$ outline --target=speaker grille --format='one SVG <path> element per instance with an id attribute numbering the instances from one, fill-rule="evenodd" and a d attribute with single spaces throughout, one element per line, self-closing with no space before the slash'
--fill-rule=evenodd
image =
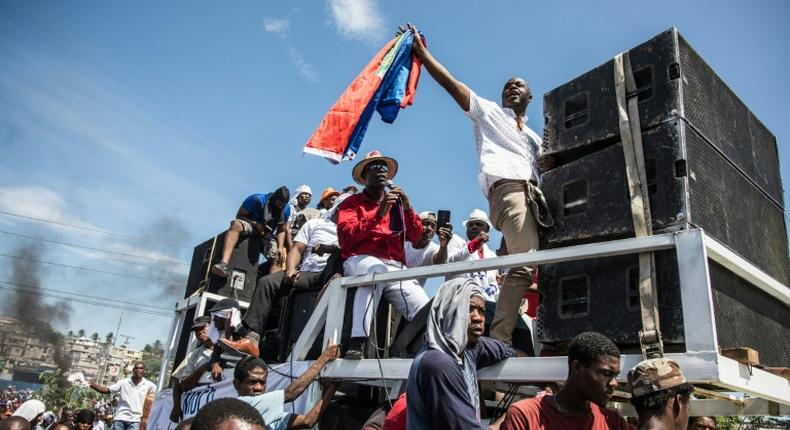
<path id="1" fill-rule="evenodd" d="M 742 175 L 732 168 L 731 164 L 708 144 L 692 128 L 686 127 L 684 131 L 690 172 L 689 181 L 689 214 L 691 223 L 702 228 L 709 234 L 784 284 L 788 284 L 787 234 L 783 211 Z"/>
<path id="2" fill-rule="evenodd" d="M 716 263 L 710 262 L 710 273 L 718 342 L 721 348 L 748 347 L 759 351 L 760 363 L 767 366 L 782 367 L 790 366 L 790 312 L 782 303 L 739 278 L 731 272 Z"/>
<path id="3" fill-rule="evenodd" d="M 689 45 L 679 34 L 678 39 L 683 80 L 683 117 L 696 128 L 719 150 L 771 197 L 778 205 L 783 206 L 783 198 L 777 150 L 775 138 L 749 110 L 737 96 Z"/>

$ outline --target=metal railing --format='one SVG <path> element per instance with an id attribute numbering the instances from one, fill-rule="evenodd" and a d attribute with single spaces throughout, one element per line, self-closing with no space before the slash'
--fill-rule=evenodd
<path id="1" fill-rule="evenodd" d="M 544 264 L 674 249 L 677 257 L 686 352 L 665 355 L 678 362 L 686 377 L 692 383 L 712 385 L 728 391 L 745 393 L 751 401 L 734 406 L 732 401 L 706 401 L 704 411 L 717 408 L 721 414 L 733 415 L 738 413 L 769 410 L 790 413 L 790 382 L 776 375 L 744 365 L 719 354 L 708 260 L 714 261 L 774 298 L 790 309 L 790 294 L 788 288 L 699 230 L 694 229 L 639 238 L 625 239 L 517 254 L 488 259 L 429 266 L 379 274 L 337 278 L 331 281 L 293 348 L 289 360 L 302 361 L 322 331 L 323 345 L 329 341 L 340 342 L 348 287 L 372 286 L 376 282 L 394 282 L 411 279 L 435 277 L 513 267 Z M 530 357 L 526 358 L 512 358 L 478 372 L 478 380 L 523 383 L 563 381 L 567 374 L 567 359 L 563 357 Z M 407 379 L 411 359 L 340 360 L 330 363 L 322 372 L 322 376 L 330 379 L 364 381 L 390 381 L 395 385 Z M 625 382 L 627 370 L 643 359 L 639 354 L 626 354 L 621 357 L 621 372 L 617 381 Z M 177 316 L 174 320 L 169 347 L 173 349 L 182 323 Z M 190 306 L 195 306 L 194 298 L 179 303 L 176 310 L 179 315 Z"/>

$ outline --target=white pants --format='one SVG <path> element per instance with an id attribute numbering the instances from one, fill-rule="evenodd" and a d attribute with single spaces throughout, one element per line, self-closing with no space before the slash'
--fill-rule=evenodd
<path id="1" fill-rule="evenodd" d="M 424 290 L 416 280 L 406 280 L 395 282 L 376 283 L 373 287 L 373 292 L 371 286 L 359 287 L 356 292 L 353 309 L 352 337 L 368 337 L 373 316 L 376 311 L 382 294 L 387 300 L 391 304 L 410 321 L 416 314 L 429 300 Z M 405 269 L 403 265 L 397 262 L 367 255 L 359 255 L 348 258 L 344 263 L 344 275 L 351 276 L 378 273 L 383 273 Z M 373 303 L 370 302 L 373 295 Z"/>

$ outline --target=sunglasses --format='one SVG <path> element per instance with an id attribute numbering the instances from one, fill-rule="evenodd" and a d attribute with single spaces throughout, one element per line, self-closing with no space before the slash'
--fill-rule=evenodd
<path id="1" fill-rule="evenodd" d="M 377 172 L 389 173 L 390 170 L 388 165 L 385 163 L 371 163 L 371 164 L 366 165 L 365 170 Z"/>

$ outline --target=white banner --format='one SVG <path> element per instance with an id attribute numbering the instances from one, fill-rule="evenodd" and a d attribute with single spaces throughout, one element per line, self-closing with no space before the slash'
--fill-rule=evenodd
<path id="1" fill-rule="evenodd" d="M 183 418 L 188 418 L 194 416 L 200 408 L 212 400 L 229 397 L 238 397 L 238 393 L 233 385 L 233 369 L 229 369 L 224 372 L 223 381 L 197 387 L 190 391 L 182 394 L 181 403 Z M 149 416 L 147 430 L 172 430 L 176 427 L 176 423 L 171 422 L 169 418 L 173 406 L 172 389 L 167 389 L 157 393 Z M 286 363 L 270 366 L 267 378 L 267 391 L 280 390 L 284 389 L 307 369 L 309 363 L 305 362 L 294 363 L 293 373 L 290 369 L 290 363 Z M 316 389 L 317 384 L 313 384 L 298 398 L 292 403 L 285 403 L 285 411 L 301 414 L 306 412 L 311 390 Z"/>

